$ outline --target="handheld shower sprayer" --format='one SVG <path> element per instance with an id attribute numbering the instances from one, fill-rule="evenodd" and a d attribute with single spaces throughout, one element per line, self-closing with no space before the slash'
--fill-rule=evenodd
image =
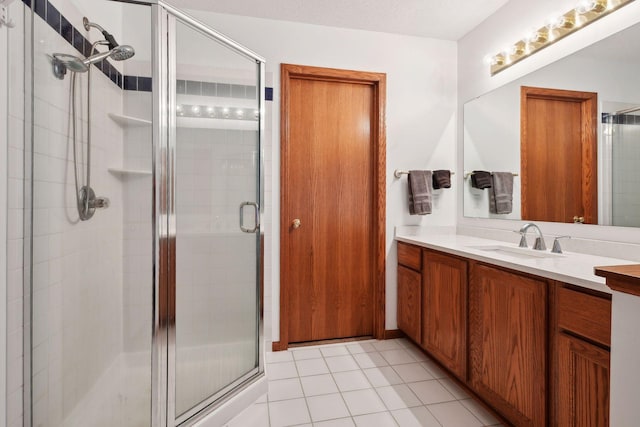
<path id="1" fill-rule="evenodd" d="M 94 47 L 97 45 L 104 45 L 108 46 L 108 51 L 93 53 L 93 47 L 89 57 L 84 59 L 72 55 L 61 53 L 54 53 L 52 56 L 52 63 L 55 76 L 62 80 L 68 69 L 74 72 L 84 72 L 88 71 L 90 65 L 107 58 L 111 58 L 116 61 L 121 61 L 129 59 L 135 55 L 135 51 L 133 47 L 128 45 L 119 45 L 112 34 L 108 33 L 104 28 L 97 24 L 89 21 L 85 16 L 83 22 L 84 27 L 88 32 L 91 28 L 95 28 L 102 33 L 105 39 L 94 43 Z"/>
<path id="2" fill-rule="evenodd" d="M 71 125 L 70 130 L 73 143 L 73 158 L 77 208 L 80 220 L 85 221 L 91 219 L 96 210 L 109 207 L 109 199 L 105 197 L 97 197 L 91 186 L 91 147 L 92 143 L 91 132 L 91 65 L 111 57 L 115 61 L 126 60 L 134 56 L 135 52 L 133 47 L 126 45 L 120 45 L 116 42 L 114 37 L 100 26 L 91 22 L 85 17 L 82 21 L 87 32 L 91 28 L 95 28 L 102 32 L 105 39 L 96 41 L 91 46 L 89 57 L 85 58 L 63 53 L 54 53 L 51 57 L 54 74 L 58 79 L 63 79 L 67 71 L 71 69 Z M 76 100 L 76 87 L 79 80 L 78 73 L 87 73 L 86 144 L 86 154 L 82 155 L 77 148 L 79 139 L 77 125 L 78 108 Z M 98 45 L 108 46 L 108 51 L 100 52 L 95 49 Z M 81 163 L 86 165 L 83 178 L 79 167 Z"/>

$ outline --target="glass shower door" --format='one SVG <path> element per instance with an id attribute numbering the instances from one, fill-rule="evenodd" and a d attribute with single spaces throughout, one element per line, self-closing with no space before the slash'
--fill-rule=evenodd
<path id="1" fill-rule="evenodd" d="M 259 372 L 259 339 L 260 311 L 259 302 L 260 224 L 260 87 L 261 63 L 244 55 L 217 41 L 204 31 L 188 22 L 169 16 L 169 28 L 174 28 L 175 40 L 169 44 L 169 57 L 175 58 L 175 70 L 169 72 L 170 123 L 169 147 L 174 154 L 173 175 L 175 226 L 175 327 L 170 329 L 169 346 L 169 393 L 175 392 L 175 420 L 178 425 Z"/>

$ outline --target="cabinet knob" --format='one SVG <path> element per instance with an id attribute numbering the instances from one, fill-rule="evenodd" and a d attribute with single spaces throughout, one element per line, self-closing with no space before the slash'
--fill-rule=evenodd
<path id="1" fill-rule="evenodd" d="M 297 218 L 292 221 L 292 227 L 293 229 L 297 229 L 301 226 L 301 222 L 299 218 L 298 220 Z"/>

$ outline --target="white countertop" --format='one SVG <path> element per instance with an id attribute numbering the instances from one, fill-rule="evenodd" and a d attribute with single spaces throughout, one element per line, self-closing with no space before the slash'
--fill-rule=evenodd
<path id="1" fill-rule="evenodd" d="M 545 258 L 532 257 L 528 258 L 502 251 L 482 250 L 481 247 L 512 247 L 518 252 L 517 243 L 519 236 L 514 236 L 514 243 L 455 234 L 456 233 L 435 229 L 427 229 L 419 227 L 399 227 L 396 231 L 396 240 L 487 263 L 579 286 L 611 294 L 611 290 L 605 284 L 605 279 L 594 275 L 594 266 L 605 266 L 635 264 L 639 262 L 572 252 L 565 252 L 560 256 Z"/>

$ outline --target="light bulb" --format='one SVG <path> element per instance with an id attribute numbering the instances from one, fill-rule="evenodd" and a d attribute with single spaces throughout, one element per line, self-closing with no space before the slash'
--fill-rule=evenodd
<path id="1" fill-rule="evenodd" d="M 244 115 L 244 111 L 242 109 L 238 109 L 236 112 L 236 114 L 238 118 L 242 118 Z"/>
<path id="2" fill-rule="evenodd" d="M 194 105 L 193 107 L 192 105 L 191 111 L 193 114 L 198 115 L 200 114 L 200 106 L 196 105 Z"/>
<path id="3" fill-rule="evenodd" d="M 553 15 L 546 20 L 546 25 L 549 29 L 558 28 L 562 25 L 563 20 L 563 16 L 559 15 Z"/>

